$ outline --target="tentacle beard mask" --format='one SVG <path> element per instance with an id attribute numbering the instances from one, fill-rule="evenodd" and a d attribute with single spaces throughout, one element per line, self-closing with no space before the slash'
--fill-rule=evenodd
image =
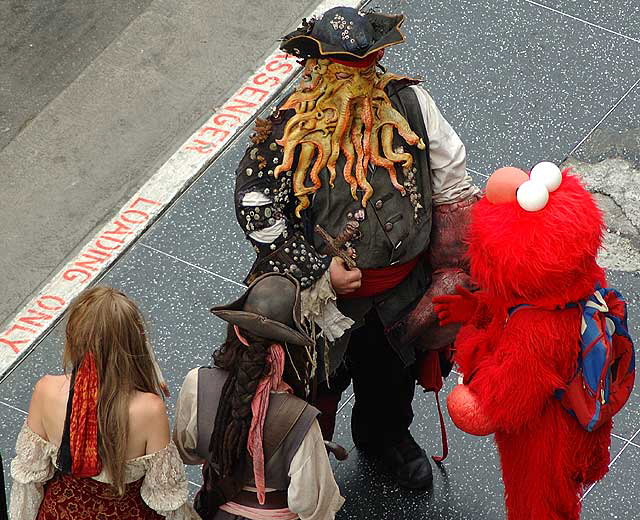
<path id="1" fill-rule="evenodd" d="M 349 184 L 353 199 L 358 200 L 357 191 L 359 187 L 363 191 L 362 206 L 366 206 L 373 193 L 373 188 L 367 180 L 367 171 L 370 163 L 385 168 L 395 189 L 405 195 L 405 188 L 398 182 L 395 165 L 399 163 L 404 168 L 411 168 L 413 164 L 413 155 L 393 148 L 394 128 L 409 145 L 424 149 L 426 144 L 413 132 L 406 120 L 392 105 L 384 90 L 391 80 L 408 79 L 402 76 L 377 71 L 374 64 L 366 68 L 349 67 L 326 59 L 308 59 L 306 63 L 302 81 L 296 90 L 281 107 L 281 110 L 295 109 L 295 114 L 286 124 L 283 137 L 276 142 L 284 148 L 283 162 L 273 171 L 275 176 L 292 169 L 296 153 L 299 148 L 298 161 L 293 175 L 294 193 L 299 202 L 296 208 L 297 216 L 310 205 L 309 196 L 321 188 L 322 184 L 319 174 L 326 166 L 330 175 L 329 183 L 333 189 L 336 176 L 336 164 L 341 151 L 347 159 L 342 173 L 344 180 Z M 312 185 L 306 183 L 308 177 Z"/>

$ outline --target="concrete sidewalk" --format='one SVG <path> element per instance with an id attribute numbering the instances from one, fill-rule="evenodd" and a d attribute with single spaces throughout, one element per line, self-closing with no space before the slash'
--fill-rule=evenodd
<path id="1" fill-rule="evenodd" d="M 0 3 L 0 168 L 3 183 L 0 192 L 0 285 L 4 288 L 0 305 L 0 328 L 66 259 L 88 239 L 200 125 L 204 119 L 236 89 L 261 60 L 277 46 L 277 39 L 313 9 L 317 0 L 240 0 L 231 2 L 196 0 L 146 0 L 106 2 L 81 0 L 37 0 Z"/>

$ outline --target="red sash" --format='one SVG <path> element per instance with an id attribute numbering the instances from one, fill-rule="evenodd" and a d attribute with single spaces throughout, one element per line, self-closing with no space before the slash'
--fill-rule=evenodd
<path id="1" fill-rule="evenodd" d="M 405 263 L 393 265 L 387 267 L 374 269 L 362 269 L 362 280 L 361 287 L 354 292 L 344 295 L 340 295 L 339 298 L 344 299 L 352 299 L 377 296 L 399 285 L 411 272 L 416 266 L 422 256 L 418 256 L 413 259 Z"/>

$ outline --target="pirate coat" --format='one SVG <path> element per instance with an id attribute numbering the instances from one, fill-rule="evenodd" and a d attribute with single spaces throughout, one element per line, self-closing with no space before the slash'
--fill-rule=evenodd
<path id="1" fill-rule="evenodd" d="M 429 248 L 433 205 L 453 203 L 467 198 L 477 192 L 466 173 L 464 145 L 440 113 L 426 91 L 408 81 L 390 82 L 386 90 L 392 103 L 427 146 L 425 151 L 409 145 L 395 133 L 393 147 L 400 147 L 414 157 L 413 169 L 409 170 L 398 168 L 398 180 L 407 191 L 404 196 L 394 188 L 384 168 L 370 166 L 367 178 L 375 190 L 366 207 L 362 207 L 360 190 L 356 201 L 352 196 L 348 184 L 340 175 L 345 158 L 340 157 L 337 166 L 338 175 L 333 188 L 328 184 L 329 173 L 326 169 L 320 172 L 322 186 L 312 197 L 310 207 L 298 218 L 295 214 L 297 200 L 293 192 L 291 171 L 282 173 L 277 180 L 272 172 L 282 160 L 283 149 L 277 144 L 293 111 L 274 111 L 260 131 L 252 137 L 254 144 L 248 148 L 237 170 L 235 195 L 236 213 L 239 222 L 258 255 L 247 279 L 268 272 L 287 272 L 299 279 L 302 289 L 308 289 L 321 279 L 330 264 L 331 256 L 323 254 L 323 240 L 312 231 L 318 223 L 334 237 L 342 231 L 350 220 L 359 221 L 359 227 L 351 246 L 356 250 L 358 268 L 376 269 L 412 261 Z M 350 302 L 340 307 L 344 313 L 358 322 L 366 307 L 375 306 L 385 326 L 393 324 L 411 310 L 429 285 L 429 266 L 420 261 L 417 268 L 398 286 L 366 303 Z M 412 346 L 394 345 L 407 365 L 413 361 Z"/>

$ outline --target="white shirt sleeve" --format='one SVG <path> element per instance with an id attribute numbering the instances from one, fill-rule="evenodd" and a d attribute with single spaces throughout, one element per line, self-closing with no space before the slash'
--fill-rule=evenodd
<path id="1" fill-rule="evenodd" d="M 188 373 L 181 388 L 176 407 L 173 440 L 184 463 L 194 465 L 202 464 L 205 462 L 195 452 L 198 437 L 197 418 L 198 368 L 194 368 Z"/>
<path id="2" fill-rule="evenodd" d="M 466 170 L 466 153 L 465 146 L 451 126 L 442 115 L 431 97 L 426 90 L 418 86 L 411 86 L 417 97 L 422 113 L 429 140 L 429 153 L 432 170 L 432 198 L 435 205 L 449 204 L 463 200 L 480 191 L 472 182 Z"/>
<path id="3" fill-rule="evenodd" d="M 334 478 L 319 425 L 316 419 L 308 432 L 306 436 L 292 460 L 289 471 L 290 483 L 288 490 L 288 506 L 291 511 L 299 515 L 300 520 L 333 520 L 344 502 Z"/>

